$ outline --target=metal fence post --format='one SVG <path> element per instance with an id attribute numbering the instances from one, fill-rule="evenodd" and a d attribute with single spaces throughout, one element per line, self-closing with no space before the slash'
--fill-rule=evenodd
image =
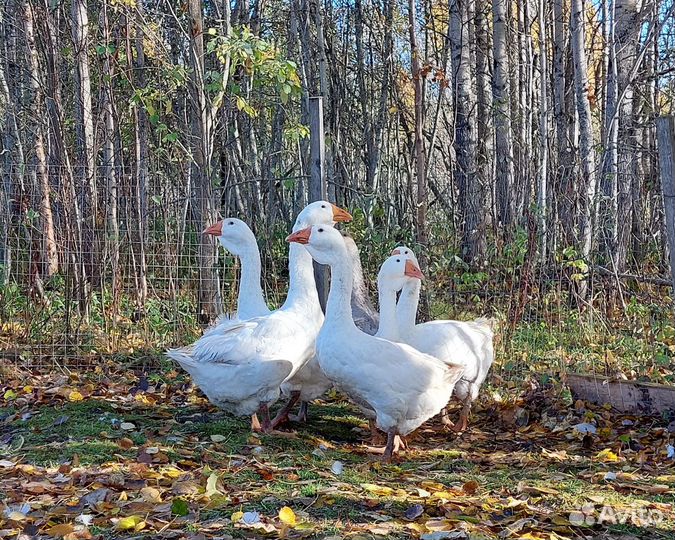
<path id="1" fill-rule="evenodd" d="M 675 298 L 675 116 L 663 116 L 656 119 L 659 162 L 666 224 L 666 231 L 670 258 L 671 276 L 673 284 L 673 294 Z"/>
<path id="2" fill-rule="evenodd" d="M 327 184 L 325 176 L 325 147 L 323 121 L 323 97 L 310 97 L 310 168 L 309 191 L 309 201 L 325 200 L 327 196 Z M 314 274 L 320 303 L 323 311 L 325 311 L 328 289 L 328 267 L 314 262 Z"/>

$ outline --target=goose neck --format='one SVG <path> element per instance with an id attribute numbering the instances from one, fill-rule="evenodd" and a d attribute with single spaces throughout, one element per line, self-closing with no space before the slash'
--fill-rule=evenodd
<path id="1" fill-rule="evenodd" d="M 240 315 L 254 312 L 259 313 L 267 308 L 261 285 L 261 262 L 260 253 L 256 245 L 241 251 L 239 255 L 241 266 L 240 288 L 238 298 L 238 312 Z"/>
<path id="2" fill-rule="evenodd" d="M 396 291 L 389 287 L 378 284 L 379 310 L 379 326 L 377 336 L 395 342 L 398 338 L 398 325 L 396 311 Z"/>
<path id="3" fill-rule="evenodd" d="M 311 256 L 302 245 L 295 243 L 291 243 L 289 249 L 289 286 L 287 298 L 284 304 L 283 308 L 288 309 L 298 308 L 306 312 L 311 316 L 317 315 L 321 313 L 321 307 L 319 301 L 313 269 L 313 260 Z"/>
<path id="4" fill-rule="evenodd" d="M 414 329 L 416 322 L 416 315 L 418 307 L 421 285 L 421 280 L 414 279 L 407 282 L 402 289 L 396 309 L 396 316 L 398 323 L 399 333 L 403 336 Z"/>
<path id="5" fill-rule="evenodd" d="M 353 273 L 343 257 L 342 259 L 330 264 L 331 270 L 331 279 L 329 292 L 326 309 L 326 324 L 332 324 L 339 323 L 355 327 L 351 311 L 351 297 L 353 285 Z"/>

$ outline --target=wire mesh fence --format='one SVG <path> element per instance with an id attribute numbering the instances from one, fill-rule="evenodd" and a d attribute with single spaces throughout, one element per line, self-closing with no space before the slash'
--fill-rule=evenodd
<path id="1" fill-rule="evenodd" d="M 196 211 L 197 203 L 188 183 L 150 181 L 142 201 L 131 178 L 121 173 L 117 195 L 108 184 L 96 193 L 95 204 L 59 191 L 48 203 L 52 215 L 46 219 L 44 193 L 30 191 L 38 182 L 4 184 L 4 216 L 0 225 L 0 357 L 5 364 L 41 369 L 63 366 L 89 370 L 105 358 L 145 366 L 156 363 L 166 347 L 191 343 L 218 311 L 231 311 L 236 305 L 238 262 L 202 232 L 209 223 Z M 675 332 L 669 317 L 670 303 L 663 299 L 664 284 L 655 275 L 621 276 L 592 267 L 580 272 L 576 254 L 558 255 L 543 263 L 536 258 L 540 235 L 531 222 L 518 230 L 512 242 L 494 254 L 483 268 L 470 267 L 457 254 L 456 241 L 441 209 L 430 213 L 431 235 L 423 317 L 467 319 L 487 315 L 500 319 L 495 376 L 509 379 L 531 373 L 586 371 L 610 375 L 620 372 L 672 380 L 672 359 L 675 346 Z M 287 282 L 285 237 L 291 222 L 281 218 L 271 224 L 260 215 L 242 216 L 257 233 L 263 260 L 263 284 L 269 304 L 276 307 L 284 300 Z M 371 297 L 376 298 L 374 278 L 386 254 L 400 241 L 410 241 L 392 228 L 383 230 L 368 224 L 356 198 L 348 205 L 358 219 L 349 227 L 359 246 Z M 221 215 L 229 213 L 223 190 L 218 190 L 214 202 Z M 202 293 L 206 287 L 213 310 L 204 312 Z M 588 291 L 583 298 L 578 294 L 581 276 Z M 25 167 L 14 179 L 38 173 Z M 204 245 L 207 265 L 202 265 Z"/>

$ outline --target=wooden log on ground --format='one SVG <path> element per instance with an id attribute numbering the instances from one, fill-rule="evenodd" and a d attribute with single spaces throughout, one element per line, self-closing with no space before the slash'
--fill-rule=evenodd
<path id="1" fill-rule="evenodd" d="M 628 380 L 615 380 L 592 374 L 567 374 L 567 382 L 575 398 L 601 405 L 609 404 L 619 412 L 652 415 L 658 415 L 668 410 L 675 410 L 675 387 Z"/>

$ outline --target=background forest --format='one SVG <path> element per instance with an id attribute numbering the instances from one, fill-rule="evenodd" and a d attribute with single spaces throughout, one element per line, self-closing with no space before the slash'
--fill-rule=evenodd
<path id="1" fill-rule="evenodd" d="M 374 1 L 261 0 L 209 1 L 71 0 L 4 0 L 0 9 L 0 175 L 0 340 L 4 356 L 36 362 L 63 357 L 85 361 L 103 354 L 142 355 L 188 339 L 235 297 L 235 267 L 200 230 L 220 216 L 243 216 L 255 229 L 263 251 L 267 295 L 283 300 L 286 276 L 284 237 L 295 214 L 307 201 L 309 170 L 309 99 L 323 96 L 328 199 L 350 208 L 356 219 L 349 228 L 361 247 L 366 274 L 372 279 L 385 254 L 400 241 L 420 250 L 427 274 L 425 315 L 463 318 L 489 313 L 502 319 L 502 369 L 527 369 L 539 362 L 670 379 L 675 348 L 663 213 L 654 118 L 672 111 L 675 94 L 675 7 L 670 0 L 511 0 Z"/>
<path id="2" fill-rule="evenodd" d="M 236 538 L 411 539 L 649 540 L 675 538 L 675 331 L 664 212 L 675 200 L 664 196 L 660 180 L 657 117 L 675 113 L 675 0 L 0 0 L 0 538 L 223 540 Z M 315 170 L 310 133 L 316 96 L 322 98 L 328 198 L 355 216 L 346 227 L 359 246 L 371 298 L 379 265 L 400 242 L 420 254 L 424 280 L 420 319 L 496 317 L 495 359 L 464 433 L 456 435 L 435 419 L 420 427 L 393 465 L 373 460 L 364 443 L 370 431 L 361 411 L 333 389 L 310 404 L 307 423 L 292 422 L 284 434 L 251 434 L 249 420 L 219 412 L 178 365 L 163 358 L 165 348 L 191 344 L 219 312 L 235 307 L 239 263 L 201 232 L 221 216 L 241 217 L 254 228 L 262 253 L 265 296 L 276 308 L 285 298 L 288 278 L 286 234 L 307 200 Z M 575 390 L 573 372 L 588 372 L 589 398 Z M 666 384 L 601 383 L 605 375 Z"/>

